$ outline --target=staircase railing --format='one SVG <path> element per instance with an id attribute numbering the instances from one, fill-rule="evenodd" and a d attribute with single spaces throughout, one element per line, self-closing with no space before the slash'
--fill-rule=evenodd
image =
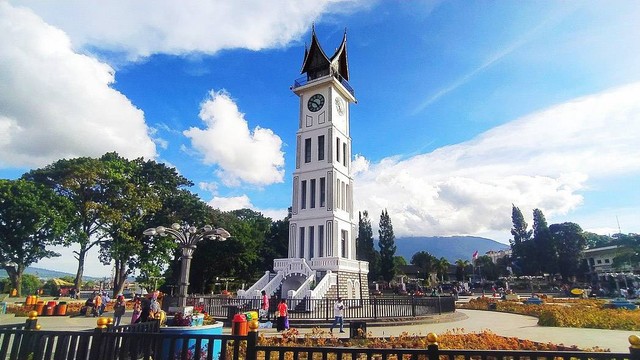
<path id="1" fill-rule="evenodd" d="M 265 271 L 265 274 L 253 285 L 249 289 L 245 290 L 238 290 L 237 296 L 241 298 L 252 298 L 261 296 L 261 291 L 269 282 L 271 277 L 269 271 Z"/>
<path id="2" fill-rule="evenodd" d="M 265 291 L 267 296 L 270 297 L 276 292 L 281 285 L 282 281 L 284 277 L 282 272 L 279 272 L 261 289 Z"/>
<path id="3" fill-rule="evenodd" d="M 298 289 L 294 290 L 289 290 L 287 296 L 290 302 L 292 308 L 297 307 L 300 302 L 307 296 L 310 290 L 311 284 L 315 283 L 315 271 L 313 271 L 311 275 L 307 277 L 305 281 L 301 285 Z M 308 310 L 310 309 L 305 309 Z"/>
<path id="4" fill-rule="evenodd" d="M 337 275 L 332 272 L 328 272 L 318 283 L 314 289 L 309 291 L 308 296 L 311 299 L 319 299 L 323 298 L 332 286 L 337 284 Z"/>

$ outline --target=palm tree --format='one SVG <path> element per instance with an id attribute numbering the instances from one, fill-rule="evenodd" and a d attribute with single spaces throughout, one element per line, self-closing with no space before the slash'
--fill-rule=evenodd
<path id="1" fill-rule="evenodd" d="M 441 283 L 444 283 L 444 277 L 448 272 L 448 271 L 450 264 L 446 258 L 442 257 L 436 261 L 434 266 L 437 273 L 440 275 Z"/>
<path id="2" fill-rule="evenodd" d="M 458 259 L 455 263 L 456 265 L 456 277 L 463 282 L 465 281 L 464 277 L 466 269 L 470 264 L 471 263 L 467 260 Z"/>

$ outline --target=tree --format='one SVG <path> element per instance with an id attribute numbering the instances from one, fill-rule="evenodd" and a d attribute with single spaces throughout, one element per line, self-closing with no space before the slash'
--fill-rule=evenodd
<path id="1" fill-rule="evenodd" d="M 470 266 L 470 262 L 467 260 L 458 259 L 455 263 L 456 267 L 456 277 L 457 281 L 461 281 L 464 282 L 465 280 L 466 269 Z"/>
<path id="2" fill-rule="evenodd" d="M 18 291 L 18 296 L 21 296 L 23 272 L 28 266 L 41 259 L 60 255 L 46 248 L 49 246 L 63 244 L 65 231 L 69 225 L 70 204 L 63 198 L 41 185 L 25 180 L 0 180 L 0 263 L 8 274 L 12 287 Z"/>
<path id="3" fill-rule="evenodd" d="M 185 219 L 190 219 L 207 211 L 203 209 L 204 204 L 196 196 L 195 200 L 183 187 L 193 185 L 190 181 L 178 174 L 176 170 L 150 160 L 146 161 L 142 159 L 128 160 L 115 153 L 107 153 L 99 159 L 110 175 L 104 186 L 104 203 L 106 207 L 100 218 L 105 235 L 100 243 L 100 259 L 105 264 L 114 263 L 114 295 L 121 292 L 127 278 L 137 269 L 141 270 L 141 281 L 149 281 L 148 277 L 159 276 L 162 268 L 169 260 L 173 250 L 176 246 L 175 241 L 170 237 L 155 236 L 149 237 L 143 235 L 143 231 L 150 227 L 159 225 L 161 220 L 171 220 L 183 224 Z M 173 214 L 186 210 L 184 205 L 190 205 L 188 214 L 182 212 L 183 219 L 168 219 Z M 180 200 L 179 208 L 174 208 L 175 202 Z"/>
<path id="4" fill-rule="evenodd" d="M 437 271 L 437 275 L 440 277 L 440 281 L 443 282 L 445 281 L 445 276 L 448 276 L 448 273 L 450 265 L 449 261 L 446 258 L 442 257 L 436 261 L 435 266 L 435 270 Z"/>
<path id="5" fill-rule="evenodd" d="M 372 228 L 370 219 L 368 217 L 368 212 L 366 211 L 359 212 L 358 233 L 356 240 L 356 255 L 358 260 L 366 261 L 369 262 L 369 280 L 376 280 L 380 272 L 378 260 L 379 259 L 379 255 L 374 247 L 374 242 Z"/>
<path id="6" fill-rule="evenodd" d="M 420 268 L 420 270 L 424 275 L 425 280 L 429 280 L 431 273 L 435 270 L 437 261 L 438 261 L 434 256 L 429 253 L 425 251 L 419 251 L 414 254 L 411 259 L 410 263 Z"/>
<path id="7" fill-rule="evenodd" d="M 379 231 L 380 265 L 380 275 L 387 281 L 391 281 L 396 273 L 396 266 L 393 260 L 397 248 L 395 244 L 395 238 L 392 225 L 391 220 L 386 209 L 381 212 L 379 227 Z"/>
<path id="8" fill-rule="evenodd" d="M 512 204 L 512 218 L 513 228 L 510 230 L 513 237 L 510 241 L 512 253 L 512 258 L 514 267 L 520 274 L 527 263 L 530 265 L 535 261 L 531 257 L 530 253 L 525 250 L 529 247 L 532 234 L 532 230 L 528 230 L 528 225 L 524 219 L 523 215 L 519 208 Z"/>
<path id="9" fill-rule="evenodd" d="M 552 238 L 544 215 L 540 209 L 534 209 L 533 214 L 533 240 L 535 245 L 536 263 L 537 267 L 533 267 L 534 271 L 531 275 L 545 273 L 554 274 L 558 271 L 557 264 L 557 254 L 555 245 Z"/>
<path id="10" fill-rule="evenodd" d="M 288 216 L 281 220 L 274 221 L 271 223 L 269 232 L 262 246 L 262 250 L 260 251 L 261 259 L 261 264 L 260 269 L 264 270 L 272 268 L 274 259 L 287 258 L 288 254 L 289 218 Z"/>
<path id="11" fill-rule="evenodd" d="M 101 218 L 106 208 L 104 194 L 104 184 L 109 180 L 109 175 L 102 162 L 97 159 L 85 157 L 70 160 L 64 159 L 40 169 L 33 170 L 23 175 L 23 179 L 33 181 L 43 185 L 69 200 L 73 205 L 73 212 L 71 216 L 71 224 L 67 238 L 68 242 L 78 244 L 78 250 L 74 252 L 78 261 L 78 267 L 74 283 L 76 288 L 80 289 L 84 270 L 84 265 L 87 252 L 94 246 L 98 245 L 105 234 L 101 226 Z"/>
<path id="12" fill-rule="evenodd" d="M 609 236 L 605 235 L 601 235 L 585 231 L 583 233 L 585 237 L 586 243 L 586 247 L 589 248 L 594 248 L 606 246 L 610 245 L 610 243 L 614 240 Z"/>
<path id="13" fill-rule="evenodd" d="M 489 280 L 497 280 L 499 276 L 498 268 L 493 262 L 489 256 L 485 255 L 478 257 L 475 261 L 475 266 L 478 270 L 478 274 L 482 276 L 480 277 Z"/>
<path id="14" fill-rule="evenodd" d="M 580 267 L 583 251 L 586 246 L 586 239 L 580 226 L 577 224 L 569 222 L 558 224 L 554 224 L 549 227 L 549 231 L 558 251 L 557 259 L 559 259 L 557 266 L 560 273 L 564 280 L 567 280 L 578 275 Z"/>

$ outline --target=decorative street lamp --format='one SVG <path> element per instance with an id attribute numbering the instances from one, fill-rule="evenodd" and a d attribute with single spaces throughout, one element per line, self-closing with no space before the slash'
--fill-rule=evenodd
<path id="1" fill-rule="evenodd" d="M 170 235 L 177 241 L 182 253 L 181 260 L 181 267 L 179 291 L 179 296 L 178 307 L 185 307 L 187 298 L 189 281 L 189 276 L 192 256 L 198 242 L 204 239 L 209 239 L 213 240 L 224 241 L 231 236 L 229 232 L 222 228 L 214 228 L 210 225 L 206 225 L 200 229 L 193 226 L 182 226 L 177 223 L 173 223 L 170 228 L 159 226 L 155 228 L 149 228 L 142 233 L 147 236 L 165 236 Z"/>

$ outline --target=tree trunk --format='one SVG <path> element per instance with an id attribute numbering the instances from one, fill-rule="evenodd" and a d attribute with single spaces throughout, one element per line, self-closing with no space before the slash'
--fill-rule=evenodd
<path id="1" fill-rule="evenodd" d="M 81 246 L 80 250 L 75 254 L 77 254 L 78 266 L 76 276 L 74 280 L 74 285 L 78 292 L 81 288 L 84 269 L 85 259 L 88 248 L 85 246 Z"/>
<path id="2" fill-rule="evenodd" d="M 118 262 L 117 260 L 115 265 L 116 269 L 114 277 L 113 291 L 114 291 L 113 297 L 115 298 L 117 295 L 122 293 L 124 286 L 128 273 L 126 269 L 126 262 Z"/>
<path id="3" fill-rule="evenodd" d="M 8 275 L 13 289 L 16 289 L 17 293 L 17 297 L 22 297 L 22 291 L 21 287 L 22 283 L 22 275 L 24 268 L 20 266 L 5 266 L 4 268 Z"/>

